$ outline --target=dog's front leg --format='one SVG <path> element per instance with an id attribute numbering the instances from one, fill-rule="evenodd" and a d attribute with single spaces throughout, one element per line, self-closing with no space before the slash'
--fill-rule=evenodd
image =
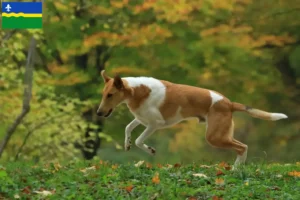
<path id="1" fill-rule="evenodd" d="M 141 123 L 136 119 L 135 119 L 127 125 L 125 131 L 125 149 L 126 151 L 130 150 L 131 146 L 131 132 Z"/>
<path id="2" fill-rule="evenodd" d="M 155 155 L 155 151 L 156 152 L 154 148 L 149 146 L 145 144 L 144 143 L 144 142 L 151 134 L 155 132 L 156 128 L 155 126 L 148 126 L 143 132 L 135 141 L 136 146 L 137 146 L 148 153 L 152 155 Z"/>

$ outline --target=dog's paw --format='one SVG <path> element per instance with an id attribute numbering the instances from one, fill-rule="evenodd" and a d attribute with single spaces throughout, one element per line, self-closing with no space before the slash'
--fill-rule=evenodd
<path id="1" fill-rule="evenodd" d="M 148 146 L 149 152 L 150 154 L 154 156 L 156 154 L 156 150 L 152 147 Z"/>
<path id="2" fill-rule="evenodd" d="M 131 147 L 131 138 L 129 137 L 125 139 L 125 146 L 124 144 L 125 151 L 129 151 Z"/>

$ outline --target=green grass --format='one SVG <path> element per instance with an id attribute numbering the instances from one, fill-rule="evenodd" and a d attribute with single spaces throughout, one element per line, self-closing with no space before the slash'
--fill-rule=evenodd
<path id="1" fill-rule="evenodd" d="M 151 166 L 145 163 L 138 167 L 133 164 L 115 165 L 100 161 L 92 161 L 90 162 L 75 162 L 60 166 L 59 164 L 32 165 L 24 163 L 10 163 L 0 166 L 0 198 L 9 199 L 110 199 L 164 199 L 168 200 L 179 199 L 231 199 L 282 199 L 286 200 L 291 199 L 300 200 L 300 176 L 300 163 L 283 165 L 277 164 L 249 164 L 233 171 L 225 163 L 208 166 L 198 164 L 186 165 L 155 165 Z M 48 196 L 44 196 L 38 192 L 50 193 Z M 198 177 L 194 175 L 198 173 Z"/>

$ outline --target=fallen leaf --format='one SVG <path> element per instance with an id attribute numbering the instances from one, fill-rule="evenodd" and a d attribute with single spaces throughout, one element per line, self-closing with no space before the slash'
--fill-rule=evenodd
<path id="1" fill-rule="evenodd" d="M 300 171 L 293 171 L 291 172 L 288 173 L 289 176 L 300 177 Z"/>
<path id="2" fill-rule="evenodd" d="M 181 166 L 181 164 L 177 163 L 175 165 L 174 163 L 174 168 L 180 168 Z"/>
<path id="3" fill-rule="evenodd" d="M 197 198 L 192 196 L 193 197 L 189 197 L 188 200 L 197 200 Z"/>
<path id="4" fill-rule="evenodd" d="M 225 168 L 223 167 L 227 166 L 229 165 L 225 162 L 223 161 L 217 165 L 220 167 L 221 167 Z"/>
<path id="5" fill-rule="evenodd" d="M 146 168 L 147 168 L 151 169 L 152 167 L 151 163 L 146 163 Z"/>
<path id="6" fill-rule="evenodd" d="M 87 173 L 89 171 L 94 170 L 97 168 L 94 166 L 86 168 L 79 170 L 83 173 Z"/>
<path id="7" fill-rule="evenodd" d="M 231 170 L 231 166 L 227 163 L 225 162 L 221 162 L 220 164 L 219 162 L 219 167 L 224 168 L 226 170 Z"/>
<path id="8" fill-rule="evenodd" d="M 215 184 L 221 186 L 225 184 L 224 179 L 220 178 L 218 178 L 215 180 Z"/>
<path id="9" fill-rule="evenodd" d="M 157 166 L 158 168 L 162 168 L 163 166 L 162 165 L 158 163 Z"/>
<path id="10" fill-rule="evenodd" d="M 159 174 L 160 173 L 156 172 L 154 177 L 152 178 L 152 182 L 156 184 L 159 184 L 160 183 Z"/>
<path id="11" fill-rule="evenodd" d="M 55 163 L 54 166 L 55 170 L 57 171 L 61 168 L 62 168 L 60 164 L 59 163 Z"/>
<path id="12" fill-rule="evenodd" d="M 135 164 L 134 163 L 135 167 L 139 167 L 144 164 L 144 161 L 139 161 L 139 162 Z"/>
<path id="13" fill-rule="evenodd" d="M 216 174 L 217 176 L 224 175 L 223 171 L 219 170 L 216 172 Z"/>
<path id="14" fill-rule="evenodd" d="M 173 166 L 169 164 L 166 164 L 167 168 L 173 168 Z"/>
<path id="15" fill-rule="evenodd" d="M 112 169 L 117 169 L 118 167 L 118 165 L 116 164 L 114 165 L 112 165 Z"/>
<path id="16" fill-rule="evenodd" d="M 276 176 L 277 178 L 281 178 L 284 177 L 280 174 L 277 174 Z"/>
<path id="17" fill-rule="evenodd" d="M 270 187 L 270 190 L 280 191 L 281 189 L 277 186 L 273 186 L 275 187 Z"/>
<path id="18" fill-rule="evenodd" d="M 131 192 L 133 188 L 133 185 L 131 185 L 126 187 L 125 186 L 125 190 L 128 192 Z"/>
<path id="19" fill-rule="evenodd" d="M 29 194 L 31 193 L 30 186 L 27 186 L 21 190 L 22 193 Z"/>
<path id="20" fill-rule="evenodd" d="M 17 194 L 15 194 L 14 197 L 15 199 L 19 199 L 21 197 Z"/>
<path id="21" fill-rule="evenodd" d="M 54 194 L 50 191 L 45 190 L 41 191 L 33 191 L 33 193 L 39 194 L 43 196 L 48 196 Z"/>
<path id="22" fill-rule="evenodd" d="M 205 165 L 201 165 L 198 167 L 205 168 L 211 168 L 212 166 Z"/>
<path id="23" fill-rule="evenodd" d="M 223 198 L 216 196 L 214 196 L 213 195 L 212 200 L 223 200 Z"/>
<path id="24" fill-rule="evenodd" d="M 201 177 L 206 178 L 208 177 L 204 174 L 200 173 L 195 173 L 197 174 L 193 174 L 193 176 L 197 177 Z"/>

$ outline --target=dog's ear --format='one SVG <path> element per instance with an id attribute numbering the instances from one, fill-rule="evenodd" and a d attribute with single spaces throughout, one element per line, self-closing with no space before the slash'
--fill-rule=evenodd
<path id="1" fill-rule="evenodd" d="M 114 80 L 114 85 L 116 88 L 120 90 L 120 89 L 124 88 L 123 82 L 120 76 L 119 75 L 115 75 Z"/>
<path id="2" fill-rule="evenodd" d="M 105 83 L 106 83 L 112 78 L 108 76 L 107 76 L 104 69 L 103 71 L 102 69 L 101 74 L 101 75 Z"/>

